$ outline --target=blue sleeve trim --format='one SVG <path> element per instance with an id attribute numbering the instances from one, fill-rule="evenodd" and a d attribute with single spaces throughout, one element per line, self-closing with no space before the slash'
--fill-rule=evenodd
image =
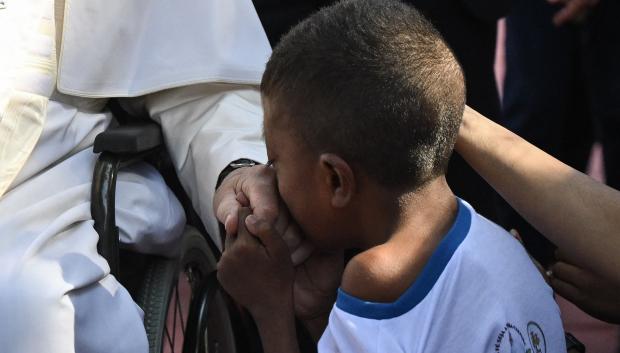
<path id="1" fill-rule="evenodd" d="M 446 234 L 417 278 L 409 288 L 395 301 L 391 303 L 368 302 L 353 296 L 345 292 L 340 288 L 338 291 L 336 306 L 340 309 L 353 315 L 360 317 L 377 320 L 394 318 L 402 315 L 408 312 L 425 298 L 432 288 L 450 260 L 456 250 L 465 238 L 469 231 L 471 225 L 472 211 L 458 198 L 458 210 L 456 219 L 450 230 Z"/>

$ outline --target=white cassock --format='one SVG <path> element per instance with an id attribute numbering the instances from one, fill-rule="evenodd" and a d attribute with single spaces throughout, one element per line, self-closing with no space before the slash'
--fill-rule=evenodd
<path id="1" fill-rule="evenodd" d="M 227 164 L 242 157 L 264 162 L 267 157 L 261 135 L 262 114 L 258 84 L 271 49 L 250 0 L 129 0 L 34 0 L 5 0 L 0 12 L 0 349 L 3 353 L 148 352 L 140 309 L 109 272 L 109 266 L 96 252 L 97 236 L 90 213 L 90 187 L 96 155 L 91 151 L 95 136 L 110 125 L 111 115 L 104 107 L 108 97 L 126 97 L 124 104 L 133 109 L 146 109 L 163 128 L 165 141 L 181 181 L 211 235 L 218 234 L 212 203 L 217 177 Z M 166 255 L 178 239 L 184 223 L 183 211 L 156 171 L 144 163 L 120 172 L 117 188 L 117 219 L 123 242 L 140 251 Z"/>

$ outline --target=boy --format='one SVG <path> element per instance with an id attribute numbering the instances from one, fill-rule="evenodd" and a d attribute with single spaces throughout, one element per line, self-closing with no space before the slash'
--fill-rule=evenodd
<path id="1" fill-rule="evenodd" d="M 322 10 L 294 28 L 275 49 L 265 71 L 261 87 L 265 114 L 264 133 L 271 165 L 276 174 L 279 193 L 302 230 L 320 251 L 335 251 L 351 248 L 362 249 L 346 266 L 328 324 L 318 344 L 319 352 L 566 352 L 559 311 L 551 292 L 519 243 L 498 226 L 480 216 L 465 202 L 454 196 L 445 181 L 445 169 L 453 149 L 464 108 L 464 83 L 461 69 L 440 36 L 416 10 L 393 0 L 352 0 Z M 294 313 L 298 298 L 292 287 L 296 277 L 284 240 L 268 225 L 250 214 L 241 228 L 236 238 L 230 238 L 219 265 L 219 278 L 225 289 L 254 315 L 266 353 L 299 351 L 295 334 Z"/>

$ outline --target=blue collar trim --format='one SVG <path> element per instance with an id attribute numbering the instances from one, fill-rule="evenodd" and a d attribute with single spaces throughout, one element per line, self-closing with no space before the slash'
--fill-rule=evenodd
<path id="1" fill-rule="evenodd" d="M 347 293 L 339 287 L 336 305 L 338 308 L 353 315 L 360 317 L 377 320 L 394 318 L 402 315 L 408 312 L 424 299 L 430 291 L 452 257 L 453 254 L 465 238 L 469 231 L 471 224 L 472 215 L 470 209 L 458 198 L 458 211 L 456 219 L 451 228 L 442 240 L 432 255 L 420 274 L 412 284 L 396 301 L 389 303 L 370 302 L 362 300 Z"/>

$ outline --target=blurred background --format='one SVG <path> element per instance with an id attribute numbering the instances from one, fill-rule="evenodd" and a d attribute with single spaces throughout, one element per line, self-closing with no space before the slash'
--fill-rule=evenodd
<path id="1" fill-rule="evenodd" d="M 592 353 L 616 353 L 620 352 L 620 327 L 597 320 L 584 312 L 568 301 L 557 295 L 556 298 L 560 307 L 566 331 L 570 332 L 578 338 L 586 347 L 587 352 Z M 506 62 L 505 49 L 506 26 L 505 19 L 498 20 L 497 45 L 495 64 L 495 74 L 500 97 L 503 93 L 503 87 L 506 70 Z M 595 142 L 592 147 L 588 160 L 587 167 L 588 174 L 595 179 L 604 182 L 605 175 L 601 143 Z"/>

